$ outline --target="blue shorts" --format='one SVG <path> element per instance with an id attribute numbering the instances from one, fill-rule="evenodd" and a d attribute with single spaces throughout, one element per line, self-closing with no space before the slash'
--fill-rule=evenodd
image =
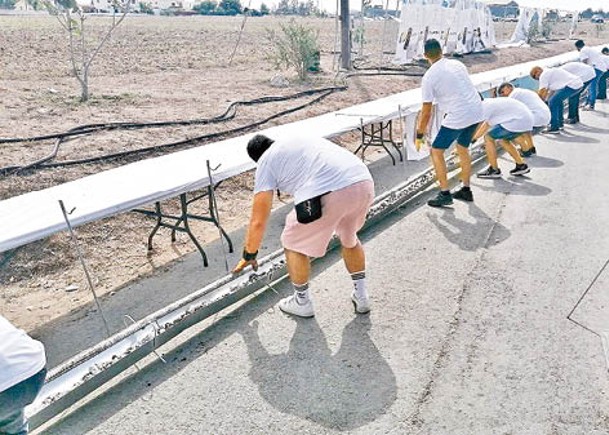
<path id="1" fill-rule="evenodd" d="M 506 140 L 510 141 L 520 136 L 527 132 L 513 132 L 506 129 L 500 125 L 496 125 L 490 129 L 490 130 L 487 134 L 492 138 L 496 140 Z"/>
<path id="2" fill-rule="evenodd" d="M 477 123 L 461 129 L 453 129 L 443 126 L 440 129 L 432 144 L 432 148 L 445 150 L 449 148 L 452 143 L 456 140 L 459 145 L 468 148 L 474 134 L 480 123 Z"/>

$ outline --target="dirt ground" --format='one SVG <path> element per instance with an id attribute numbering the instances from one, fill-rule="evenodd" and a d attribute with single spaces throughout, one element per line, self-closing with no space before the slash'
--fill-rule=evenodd
<path id="1" fill-rule="evenodd" d="M 239 17 L 129 17 L 117 30 L 93 64 L 90 80 L 91 99 L 87 104 L 78 103 L 79 85 L 71 75 L 66 35 L 53 17 L 0 16 L 0 138 L 24 137 L 63 132 L 78 125 L 113 122 L 145 122 L 209 118 L 221 114 L 230 103 L 267 96 L 289 95 L 300 91 L 342 84 L 335 74 L 335 19 L 298 19 L 319 31 L 322 71 L 305 83 L 299 83 L 292 72 L 278 70 L 268 56 L 273 47 L 266 38 L 267 30 L 289 19 L 276 17 L 248 18 L 233 60 L 229 63 L 243 20 Z M 90 301 L 91 297 L 81 268 L 67 233 L 62 233 L 0 255 L 0 312 L 25 330 L 31 330 Z M 172 245 L 165 231 L 156 238 L 153 253 L 147 254 L 146 239 L 153 223 L 137 213 L 127 213 L 82 226 L 77 229 L 79 241 L 99 294 L 114 292 L 140 277 L 160 272 L 164 266 L 193 251 L 194 247 L 184 234 Z M 242 126 L 311 100 L 306 98 L 240 108 L 233 120 L 217 124 L 101 133 L 65 142 L 61 145 L 56 162 L 163 144 Z M 419 86 L 420 76 L 355 75 L 346 79 L 348 90 L 334 93 L 321 102 L 268 123 L 266 127 L 317 115 Z M 31 171 L 0 176 L 0 200 L 62 183 L 133 161 L 129 158 L 110 162 Z M 466 56 L 463 60 L 473 73 L 563 53 L 573 49 L 573 41 L 566 40 L 567 24 L 556 29 L 557 40 L 527 48 L 510 48 L 483 55 Z M 223 225 L 228 232 L 247 224 L 253 182 L 251 174 L 244 174 L 225 183 L 218 191 L 218 203 Z M 365 22 L 366 43 L 356 62 L 362 67 L 390 66 L 397 33 L 397 22 Z M 0 168 L 31 162 L 48 154 L 54 145 L 53 141 L 0 145 Z M 592 45 L 608 41 L 609 31 L 599 31 L 583 22 L 577 35 Z M 87 24 L 91 39 L 98 38 L 109 23 L 110 17 L 88 17 Z M 211 241 L 219 235 L 214 227 L 204 223 L 194 223 L 194 231 L 201 242 Z M 507 39 L 515 23 L 496 23 L 497 41 Z M 278 72 L 290 81 L 290 86 L 279 88 L 271 85 L 271 80 Z M 339 141 L 345 146 L 353 146 L 356 135 L 347 135 Z M 162 154 L 157 151 L 137 158 L 149 158 Z M 414 67 L 410 72 L 421 73 L 422 69 Z"/>

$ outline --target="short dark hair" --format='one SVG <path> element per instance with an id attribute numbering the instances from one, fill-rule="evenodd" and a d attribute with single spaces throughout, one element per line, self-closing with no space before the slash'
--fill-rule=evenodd
<path id="1" fill-rule="evenodd" d="M 583 48 L 585 45 L 584 41 L 580 39 L 575 42 L 575 47 L 579 49 Z"/>
<path id="2" fill-rule="evenodd" d="M 497 92 L 500 94 L 506 87 L 512 88 L 513 90 L 514 86 L 514 85 L 508 82 L 504 82 L 497 88 Z"/>
<path id="3" fill-rule="evenodd" d="M 609 47 L 604 47 L 603 49 L 602 47 L 601 53 L 604 54 L 609 54 Z"/>
<path id="4" fill-rule="evenodd" d="M 438 57 L 442 55 L 442 48 L 438 40 L 432 38 L 426 41 L 425 42 L 424 47 L 424 51 L 425 55 L 427 55 L 431 57 Z"/>
<path id="5" fill-rule="evenodd" d="M 274 142 L 273 140 L 264 135 L 258 134 L 253 137 L 247 144 L 247 151 L 250 158 L 256 162 L 259 160 L 262 155 Z"/>

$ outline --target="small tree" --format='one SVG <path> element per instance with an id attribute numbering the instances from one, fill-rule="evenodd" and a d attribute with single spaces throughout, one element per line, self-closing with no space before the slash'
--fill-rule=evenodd
<path id="1" fill-rule="evenodd" d="M 194 6 L 193 9 L 202 15 L 213 15 L 215 12 L 217 7 L 217 3 L 215 1 L 211 0 L 205 0 L 199 4 Z"/>
<path id="2" fill-rule="evenodd" d="M 219 4 L 218 8 L 224 11 L 224 15 L 229 15 L 231 16 L 239 14 L 242 12 L 242 8 L 240 0 L 221 0 Z"/>
<path id="3" fill-rule="evenodd" d="M 268 7 L 265 3 L 261 3 L 260 10 L 260 14 L 264 16 L 264 15 L 268 15 L 270 12 L 269 8 Z"/>
<path id="4" fill-rule="evenodd" d="M 287 24 L 280 24 L 281 32 L 277 33 L 272 29 L 267 29 L 267 38 L 274 46 L 274 51 L 270 56 L 277 67 L 294 68 L 297 72 L 299 79 L 303 81 L 307 79 L 309 69 L 313 67 L 318 60 L 319 55 L 318 32 L 309 27 L 296 23 L 293 19 Z"/>
<path id="5" fill-rule="evenodd" d="M 85 25 L 86 17 L 82 9 L 78 5 L 75 0 L 43 0 L 46 8 L 50 14 L 55 16 L 61 25 L 68 34 L 69 44 L 70 59 L 72 67 L 72 72 L 78 81 L 81 87 L 81 94 L 80 101 L 85 102 L 89 100 L 89 74 L 92 63 L 110 37 L 112 33 L 123 21 L 130 9 L 131 0 L 124 0 L 124 3 L 119 3 L 118 0 L 114 0 L 112 6 L 115 11 L 120 11 L 120 17 L 114 16 L 110 26 L 102 38 L 94 45 L 88 44 L 87 31 Z"/>

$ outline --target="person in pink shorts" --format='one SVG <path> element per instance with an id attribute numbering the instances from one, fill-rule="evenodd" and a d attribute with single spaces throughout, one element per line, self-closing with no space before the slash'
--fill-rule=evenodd
<path id="1" fill-rule="evenodd" d="M 274 191 L 286 192 L 294 197 L 295 208 L 287 215 L 281 241 L 284 248 L 289 276 L 294 288 L 294 294 L 278 302 L 282 312 L 301 317 L 314 317 L 314 307 L 309 291 L 310 257 L 323 257 L 334 234 L 341 242 L 344 263 L 353 280 L 354 288 L 351 297 L 356 313 L 363 314 L 370 312 L 370 301 L 365 285 L 365 252 L 356 234 L 364 224 L 367 213 L 374 199 L 374 186 L 372 177 L 366 165 L 350 152 L 323 138 L 297 137 L 279 139 L 275 141 L 263 135 L 257 135 L 248 142 L 247 150 L 250 157 L 258 163 L 255 177 L 254 200 L 242 258 L 232 272 L 238 273 L 248 266 L 257 269 L 256 257 L 263 238 L 272 207 Z"/>

